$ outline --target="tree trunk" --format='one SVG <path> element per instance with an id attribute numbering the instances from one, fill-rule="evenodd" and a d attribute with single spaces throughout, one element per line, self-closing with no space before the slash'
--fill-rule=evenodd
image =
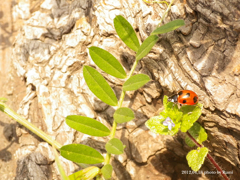
<path id="1" fill-rule="evenodd" d="M 198 121 L 206 130 L 208 135 L 208 141 L 203 144 L 210 149 L 210 153 L 228 175 L 230 179 L 239 179 L 240 171 L 239 151 L 240 143 L 240 56 L 240 43 L 239 39 L 240 25 L 240 1 L 206 1 L 202 0 L 182 1 L 176 0 L 163 23 L 176 19 L 184 19 L 186 25 L 178 30 L 160 36 L 160 39 L 149 54 L 141 60 L 137 67 L 136 73 L 141 72 L 150 76 L 152 81 L 137 91 L 128 93 L 123 106 L 132 108 L 135 113 L 135 120 L 118 126 L 117 137 L 121 139 L 126 146 L 125 153 L 111 159 L 114 167 L 114 179 L 124 180 L 191 179 L 222 179 L 213 166 L 207 159 L 199 172 L 192 174 L 186 160 L 186 154 L 191 150 L 185 143 L 183 134 L 179 133 L 175 136 L 167 136 L 157 135 L 149 131 L 145 125 L 146 120 L 155 115 L 162 106 L 163 95 L 171 95 L 181 89 L 187 89 L 195 91 L 199 96 L 200 102 L 204 104 L 203 114 Z M 17 35 L 13 50 L 13 62 L 17 73 L 26 83 L 27 94 L 20 105 L 19 112 L 29 120 L 63 144 L 78 143 L 89 145 L 104 153 L 106 138 L 87 137 L 68 127 L 65 122 L 65 117 L 69 115 L 78 114 L 94 118 L 111 128 L 114 109 L 103 103 L 92 94 L 86 85 L 82 73 L 83 65 L 90 65 L 98 69 L 88 56 L 88 48 L 94 45 L 105 49 L 112 53 L 124 66 L 128 72 L 134 62 L 135 53 L 129 49 L 125 45 L 118 37 L 114 29 L 113 20 L 116 15 L 123 15 L 132 24 L 142 42 L 156 28 L 166 8 L 166 4 L 147 4 L 142 1 L 102 0 L 98 1 L 88 0 L 61 1 L 51 0 L 49 1 L 41 1 L 29 11 L 29 16 Z M 20 146 L 14 155 L 19 160 L 17 176 L 23 178 L 30 175 L 19 170 L 23 165 L 24 159 L 33 157 L 32 153 L 39 152 L 48 158 L 49 164 L 55 161 L 48 144 L 38 141 L 25 131 L 21 130 L 18 134 Z M 103 73 L 119 98 L 122 82 Z M 66 171 L 69 175 L 76 169 L 75 165 L 66 160 L 62 159 Z M 53 180 L 58 178 L 55 162 L 52 167 L 53 172 L 52 176 Z M 18 12 L 14 8 L 15 16 Z M 45 179 L 50 179 L 48 174 Z"/>

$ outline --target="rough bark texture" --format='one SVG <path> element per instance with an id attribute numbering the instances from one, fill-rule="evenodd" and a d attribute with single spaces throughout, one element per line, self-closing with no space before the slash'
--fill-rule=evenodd
<path id="1" fill-rule="evenodd" d="M 112 161 L 114 168 L 114 179 L 127 180 L 134 179 L 138 180 L 183 179 L 221 179 L 220 175 L 194 174 L 185 173 L 190 169 L 187 164 L 186 155 L 190 149 L 184 144 L 184 135 L 180 133 L 174 137 L 157 135 L 149 131 L 143 124 L 161 108 L 163 95 L 170 95 L 181 89 L 187 89 L 194 90 L 199 96 L 200 102 L 204 104 L 203 114 L 199 121 L 208 133 L 208 141 L 203 144 L 210 149 L 210 153 L 225 171 L 233 171 L 228 176 L 232 179 L 239 179 L 240 171 L 239 151 L 240 143 L 240 56 L 240 43 L 239 39 L 240 25 L 240 1 L 206 1 L 202 0 L 180 1 L 176 0 L 164 22 L 165 23 L 175 19 L 185 19 L 185 26 L 173 32 L 163 35 L 147 57 L 143 58 L 137 67 L 137 71 L 149 75 L 153 80 L 138 91 L 128 93 L 123 104 L 133 109 L 136 117 L 134 121 L 118 126 L 117 135 L 126 145 L 125 154 L 114 157 Z M 26 14 L 25 21 L 16 38 L 13 51 L 13 63 L 19 76 L 26 81 L 27 94 L 20 105 L 19 112 L 62 144 L 77 143 L 87 144 L 97 149 L 104 154 L 104 148 L 107 138 L 100 138 L 90 137 L 76 132 L 65 124 L 64 119 L 67 115 L 79 114 L 95 118 L 110 128 L 114 109 L 98 100 L 89 90 L 84 81 L 82 73 L 82 65 L 90 65 L 97 68 L 88 55 L 87 48 L 93 45 L 106 49 L 119 59 L 128 72 L 135 58 L 134 52 L 128 49 L 117 36 L 113 26 L 113 20 L 115 16 L 121 14 L 129 21 L 137 32 L 142 42 L 157 25 L 167 6 L 160 4 L 147 5 L 143 1 L 131 0 L 127 1 L 115 0 L 82 0 L 68 1 L 46 0 L 33 7 Z M 29 158 L 33 152 L 40 152 L 47 158 L 50 165 L 54 160 L 51 150 L 47 144 L 43 142 L 39 143 L 37 139 L 23 130 L 18 130 L 20 148 L 13 154 L 16 159 Z M 121 90 L 122 81 L 113 78 L 106 74 L 102 73 L 114 89 L 118 98 Z M 68 174 L 72 173 L 77 167 L 70 162 L 62 159 L 64 165 Z M 216 172 L 215 168 L 206 160 L 201 170 L 205 172 Z M 14 18 L 21 14 L 20 3 L 14 10 Z M 55 164 L 53 164 L 53 180 L 58 178 Z"/>

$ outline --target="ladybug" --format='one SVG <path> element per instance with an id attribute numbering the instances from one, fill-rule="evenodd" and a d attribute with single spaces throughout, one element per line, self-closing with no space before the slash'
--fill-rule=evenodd
<path id="1" fill-rule="evenodd" d="M 196 105 L 198 102 L 198 97 L 196 93 L 190 90 L 182 90 L 178 91 L 178 93 L 168 98 L 168 101 L 178 103 L 182 105 Z"/>

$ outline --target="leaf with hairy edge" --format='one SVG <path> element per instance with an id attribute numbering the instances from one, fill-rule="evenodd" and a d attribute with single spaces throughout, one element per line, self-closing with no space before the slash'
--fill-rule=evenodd
<path id="1" fill-rule="evenodd" d="M 105 146 L 106 149 L 108 153 L 119 155 L 123 153 L 125 147 L 122 142 L 123 141 L 118 140 L 120 139 L 114 138 L 110 140 L 109 140 Z"/>
<path id="2" fill-rule="evenodd" d="M 123 16 L 119 15 L 114 18 L 114 26 L 116 31 L 118 35 L 121 39 L 128 47 L 136 52 L 137 52 L 140 46 L 139 41 L 135 32 L 132 26 L 131 25 Z"/>
<path id="3" fill-rule="evenodd" d="M 194 171 L 198 171 L 201 167 L 204 162 L 206 155 L 207 157 L 208 152 L 208 148 L 204 147 L 200 148 L 197 148 L 197 150 L 193 150 L 188 153 L 186 159 L 187 157 L 188 164 L 191 168 Z"/>
<path id="4" fill-rule="evenodd" d="M 89 66 L 84 66 L 83 71 L 83 75 L 86 82 L 90 90 L 101 100 L 107 104 L 112 106 L 116 106 L 118 103 L 117 97 L 116 96 L 114 92 L 110 86 L 104 78 L 98 71 L 93 68 Z"/>
<path id="5" fill-rule="evenodd" d="M 131 76 L 123 85 L 123 90 L 126 91 L 131 91 L 139 89 L 141 87 L 147 83 L 150 79 L 148 75 L 142 74 L 136 74 L 138 75 Z"/>
<path id="6" fill-rule="evenodd" d="M 92 59 L 98 67 L 104 71 L 105 72 L 117 78 L 123 79 L 126 78 L 126 73 L 123 68 L 121 64 L 119 62 L 112 54 L 105 50 L 98 47 L 93 46 L 89 48 L 89 53 Z"/>
<path id="7" fill-rule="evenodd" d="M 61 147 L 60 150 L 61 155 L 65 158 L 74 162 L 78 163 L 93 164 L 100 163 L 104 162 L 104 157 L 96 150 L 91 147 L 85 145 L 79 144 L 69 144 L 71 145 L 66 145 Z"/>
<path id="8" fill-rule="evenodd" d="M 104 136 L 108 136 L 110 133 L 110 131 L 106 126 L 99 122 L 94 119 L 83 116 L 77 115 L 71 115 L 66 117 L 66 122 L 68 125 L 69 126 L 74 129 L 85 134 L 87 134 L 93 136 L 97 136 L 101 137 Z"/>
<path id="9" fill-rule="evenodd" d="M 164 25 L 160 26 L 160 27 L 155 29 L 151 34 L 151 35 L 155 35 L 162 34 L 172 31 L 180 27 L 185 25 L 184 20 L 178 19 L 179 20 L 174 20 Z"/>
<path id="10" fill-rule="evenodd" d="M 141 59 L 149 53 L 149 52 L 156 43 L 158 41 L 159 37 L 156 35 L 152 35 L 150 36 L 146 39 L 144 41 L 141 45 L 137 52 L 136 57 L 136 59 L 137 61 Z"/>
<path id="11" fill-rule="evenodd" d="M 124 123 L 132 120 L 133 118 L 134 120 L 134 115 L 133 111 L 129 108 L 125 107 L 120 107 L 122 108 L 119 108 L 115 111 L 113 116 L 115 121 L 118 123 Z"/>

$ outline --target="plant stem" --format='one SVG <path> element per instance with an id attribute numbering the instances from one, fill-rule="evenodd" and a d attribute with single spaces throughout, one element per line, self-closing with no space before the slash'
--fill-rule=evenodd
<path id="1" fill-rule="evenodd" d="M 171 6 L 173 5 L 171 4 L 175 1 L 173 0 L 171 0 L 170 4 L 168 5 L 167 9 L 164 13 L 161 19 L 159 24 L 157 25 L 160 25 L 169 11 Z"/>
<path id="2" fill-rule="evenodd" d="M 115 136 L 117 125 L 117 123 L 115 121 L 114 119 L 113 124 L 110 135 L 110 139 L 113 139 Z M 122 91 L 121 94 L 117 108 L 118 108 L 122 107 L 123 100 L 124 100 L 126 92 L 124 91 Z M 135 61 L 126 80 L 128 80 L 132 75 L 137 65 L 137 63 L 140 61 Z M 104 163 L 105 165 L 110 163 L 111 153 L 107 153 L 107 155 L 106 155 Z"/>
<path id="3" fill-rule="evenodd" d="M 0 102 L 0 110 L 7 114 L 8 115 L 22 125 L 44 140 L 50 144 L 51 145 L 55 147 L 59 150 L 62 146 L 60 143 L 52 139 L 49 135 L 45 133 L 41 130 L 31 123 L 29 122 L 21 116 L 16 113 L 15 111 L 10 108 L 4 103 Z"/>
<path id="4" fill-rule="evenodd" d="M 229 180 L 229 179 L 226 174 L 223 173 L 223 171 L 217 163 L 209 153 L 207 155 L 208 158 L 216 168 L 219 172 L 220 170 L 221 175 L 223 176 L 225 180 Z M 204 147 L 196 141 L 189 132 L 186 132 L 186 133 L 191 140 L 199 147 Z"/>

